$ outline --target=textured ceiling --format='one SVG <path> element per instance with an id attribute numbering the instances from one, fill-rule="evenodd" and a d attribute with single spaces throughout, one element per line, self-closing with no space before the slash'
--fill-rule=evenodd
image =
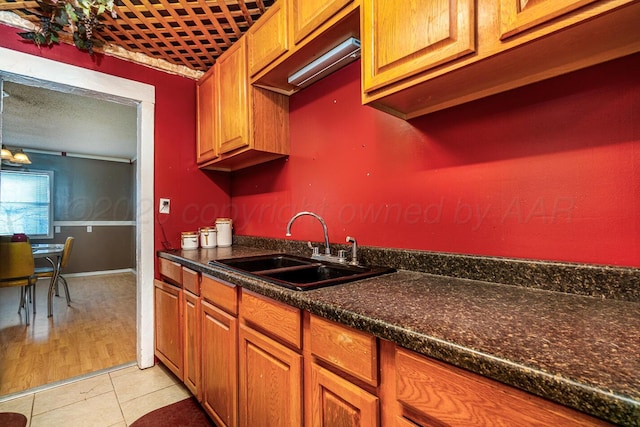
<path id="1" fill-rule="evenodd" d="M 212 66 L 216 58 L 242 36 L 251 25 L 273 4 L 276 0 L 116 0 L 114 9 L 117 15 L 115 19 L 106 12 L 100 19 L 105 25 L 96 32 L 96 37 L 111 46 L 117 46 L 127 51 L 137 53 L 178 66 L 183 66 L 196 71 L 205 71 Z M 0 0 L 0 11 L 10 11 L 34 24 L 39 24 L 38 5 L 35 1 Z"/>
<path id="2" fill-rule="evenodd" d="M 136 157 L 137 139 L 137 111 L 135 106 L 130 106 L 70 93 L 65 93 L 41 87 L 36 87 L 5 81 L 3 89 L 2 142 L 8 147 L 60 152 L 65 152 L 71 155 L 88 155 L 132 160 Z"/>

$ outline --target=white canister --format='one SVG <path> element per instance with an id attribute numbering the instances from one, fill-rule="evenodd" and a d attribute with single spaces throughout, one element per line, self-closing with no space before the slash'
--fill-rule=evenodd
<path id="1" fill-rule="evenodd" d="M 217 246 L 217 241 L 216 228 L 212 227 L 203 227 L 199 229 L 200 239 L 200 246 L 203 248 L 213 248 Z"/>
<path id="2" fill-rule="evenodd" d="M 198 236 L 197 232 L 181 232 L 181 247 L 183 250 L 198 249 Z"/>
<path id="3" fill-rule="evenodd" d="M 228 247 L 232 245 L 232 220 L 229 218 L 216 218 L 217 243 L 218 247 Z"/>

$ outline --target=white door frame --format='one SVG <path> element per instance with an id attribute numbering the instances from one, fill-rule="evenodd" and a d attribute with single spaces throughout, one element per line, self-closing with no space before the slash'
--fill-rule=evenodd
<path id="1" fill-rule="evenodd" d="M 150 85 L 51 60 L 0 47 L 0 77 L 8 81 L 23 82 L 60 91 L 87 95 L 97 98 L 137 106 L 137 118 L 136 205 L 136 264 L 137 286 L 136 298 L 137 302 L 137 363 L 140 368 L 152 367 L 154 363 L 153 292 L 154 263 L 154 130 L 155 87 Z"/>

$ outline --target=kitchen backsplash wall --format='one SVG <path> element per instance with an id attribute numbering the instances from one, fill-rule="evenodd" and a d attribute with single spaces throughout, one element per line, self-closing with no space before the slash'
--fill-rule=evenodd
<path id="1" fill-rule="evenodd" d="M 235 233 L 239 235 L 284 238 L 286 223 L 295 212 L 308 209 L 322 215 L 327 222 L 331 242 L 342 243 L 347 235 L 355 236 L 362 245 L 508 257 L 640 267 L 640 78 L 640 55 L 635 55 L 409 121 L 404 121 L 360 104 L 359 61 L 291 97 L 290 104 L 291 155 L 287 158 L 233 174 L 231 192 Z M 292 227 L 292 239 L 322 241 L 322 227 L 312 217 L 302 217 Z"/>

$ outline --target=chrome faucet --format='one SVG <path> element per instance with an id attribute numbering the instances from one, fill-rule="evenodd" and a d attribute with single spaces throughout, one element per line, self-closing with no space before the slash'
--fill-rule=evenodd
<path id="1" fill-rule="evenodd" d="M 339 250 L 337 256 L 332 255 L 331 253 L 328 236 L 328 229 L 325 222 L 322 217 L 312 212 L 307 211 L 303 211 L 294 215 L 289 221 L 286 228 L 286 236 L 291 236 L 291 226 L 296 219 L 302 216 L 308 215 L 317 219 L 322 225 L 324 234 L 325 248 L 324 254 L 319 254 L 319 248 L 311 245 L 311 241 L 307 243 L 312 250 L 312 259 L 324 260 L 332 262 L 347 263 L 346 250 Z M 352 251 L 351 260 L 348 264 L 355 265 L 359 265 L 357 258 L 357 244 L 355 238 L 347 236 L 346 241 L 348 243 L 352 243 Z"/>
<path id="2" fill-rule="evenodd" d="M 329 243 L 328 234 L 328 230 L 325 221 L 318 215 L 312 212 L 307 211 L 303 211 L 294 215 L 289 221 L 287 225 L 286 232 L 286 236 L 291 236 L 291 227 L 294 221 L 298 218 L 302 216 L 308 215 L 313 217 L 319 220 L 323 228 L 325 244 L 325 252 L 324 256 L 319 255 L 319 251 L 314 247 L 314 253 L 312 257 L 331 257 L 331 253 Z"/>

